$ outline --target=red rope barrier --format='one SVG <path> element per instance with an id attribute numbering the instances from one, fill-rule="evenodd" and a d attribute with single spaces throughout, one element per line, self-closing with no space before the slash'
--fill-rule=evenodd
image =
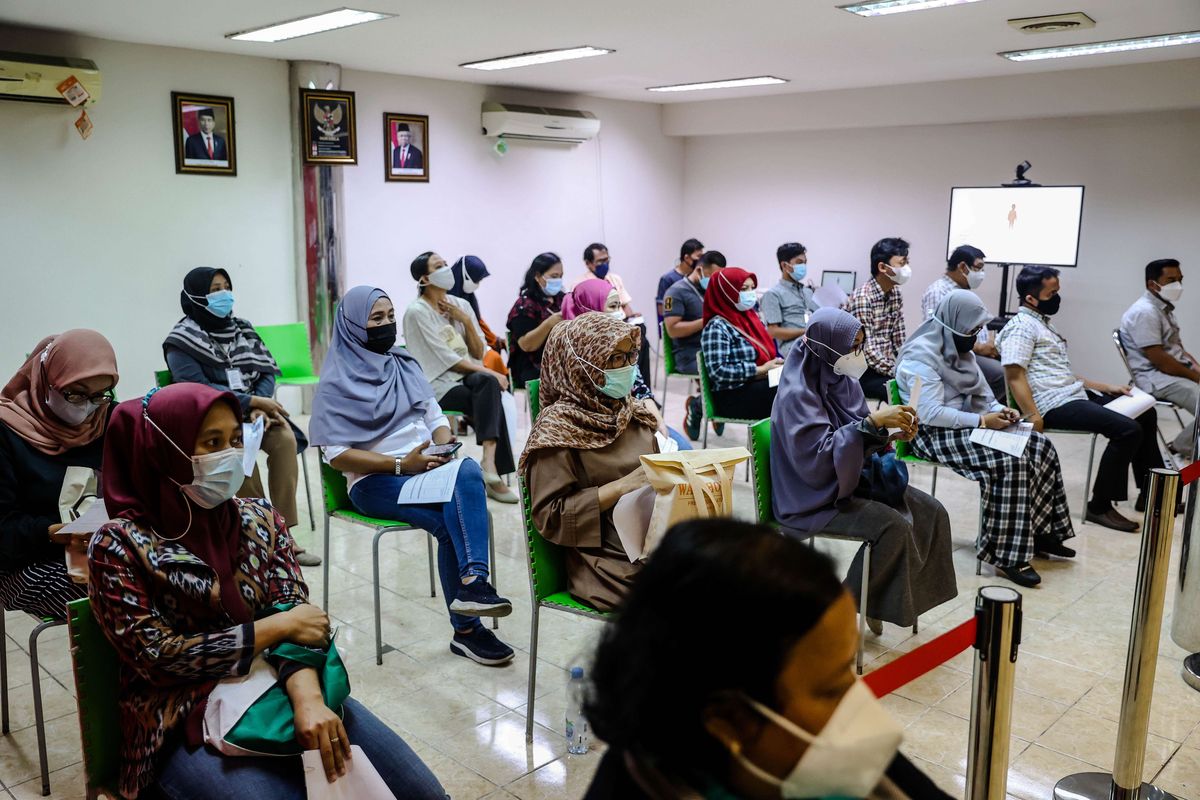
<path id="1" fill-rule="evenodd" d="M 976 619 L 972 617 L 955 628 L 896 660 L 864 676 L 863 680 L 877 697 L 882 697 L 916 679 L 974 645 L 976 640 Z"/>
<path id="2" fill-rule="evenodd" d="M 1200 477 L 1200 461 L 1196 461 L 1181 471 L 1181 483 L 1186 486 Z"/>

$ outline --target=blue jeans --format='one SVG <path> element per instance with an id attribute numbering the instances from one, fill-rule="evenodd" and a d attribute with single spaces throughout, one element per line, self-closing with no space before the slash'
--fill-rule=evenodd
<path id="1" fill-rule="evenodd" d="M 668 426 L 667 430 L 668 436 L 678 444 L 678 449 L 681 451 L 690 450 L 694 449 L 693 446 L 685 436 L 673 428 Z"/>
<path id="2" fill-rule="evenodd" d="M 226 757 L 204 745 L 191 752 L 183 743 L 165 749 L 161 755 L 157 795 L 152 789 L 147 794 L 171 800 L 204 800 L 210 798 L 253 798 L 257 800 L 305 800 L 307 795 L 300 756 L 278 757 Z M 419 798 L 423 800 L 444 800 L 448 795 L 432 772 L 397 734 L 352 698 L 344 703 L 344 724 L 351 743 L 359 746 L 395 796 L 399 798 Z"/>
<path id="3" fill-rule="evenodd" d="M 438 566 L 443 596 L 448 607 L 455 598 L 464 578 L 473 575 L 486 579 L 489 575 L 488 556 L 489 525 L 482 471 L 478 463 L 467 457 L 461 465 L 451 501 L 441 504 L 400 504 L 396 502 L 401 486 L 413 476 L 373 474 L 359 480 L 350 491 L 350 499 L 359 512 L 374 517 L 401 521 L 426 530 L 438 540 Z M 466 632 L 483 627 L 478 618 L 450 613 L 450 620 L 456 630 Z"/>

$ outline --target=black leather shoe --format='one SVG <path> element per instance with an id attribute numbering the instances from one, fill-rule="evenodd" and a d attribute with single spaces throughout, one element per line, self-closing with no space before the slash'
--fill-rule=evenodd
<path id="1" fill-rule="evenodd" d="M 1138 532 L 1140 525 L 1122 516 L 1114 508 L 1110 508 L 1107 512 L 1100 513 L 1088 510 L 1085 517 L 1087 521 L 1118 531 L 1130 533 Z"/>
<path id="2" fill-rule="evenodd" d="M 1037 586 L 1041 583 L 1041 577 L 1033 567 L 1027 563 L 1010 566 L 1005 566 L 997 565 L 996 568 L 999 573 L 1011 581 L 1023 587 L 1030 588 Z"/>
<path id="3" fill-rule="evenodd" d="M 1073 558 L 1077 555 L 1075 550 L 1064 545 L 1062 541 L 1050 536 L 1035 536 L 1035 549 L 1036 555 L 1041 557 L 1056 556 L 1062 558 Z"/>

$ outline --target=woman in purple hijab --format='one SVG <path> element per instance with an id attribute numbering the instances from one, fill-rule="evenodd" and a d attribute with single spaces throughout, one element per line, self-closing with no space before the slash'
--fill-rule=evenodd
<path id="1" fill-rule="evenodd" d="M 879 456 L 887 453 L 894 438 L 912 439 L 917 429 L 915 413 L 909 406 L 883 406 L 870 412 L 857 377 L 864 367 L 861 322 L 839 309 L 823 308 L 813 314 L 801 343 L 788 354 L 772 413 L 771 482 L 774 515 L 787 533 L 804 537 L 826 532 L 872 543 L 867 619 L 873 633 L 882 633 L 882 620 L 909 628 L 921 614 L 957 596 L 948 513 L 934 497 L 906 485 L 904 474 L 890 471 L 890 485 L 904 490 L 895 507 L 877 499 L 881 490 L 870 491 L 863 466 L 878 479 Z M 857 597 L 861 586 L 862 553 L 860 549 L 846 577 L 847 588 Z M 891 436 L 888 428 L 901 429 Z"/>

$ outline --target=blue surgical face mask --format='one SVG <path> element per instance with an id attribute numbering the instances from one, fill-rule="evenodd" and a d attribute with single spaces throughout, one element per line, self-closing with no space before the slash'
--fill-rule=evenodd
<path id="1" fill-rule="evenodd" d="M 617 399 L 622 399 L 628 396 L 631 392 L 635 377 L 637 365 L 632 364 L 621 368 L 603 370 L 605 378 L 605 384 L 597 388 L 604 395 Z"/>
<path id="2" fill-rule="evenodd" d="M 739 293 L 739 299 L 736 304 L 736 308 L 741 311 L 748 311 L 756 305 L 757 301 L 757 296 L 755 290 L 744 290 Z"/>
<path id="3" fill-rule="evenodd" d="M 702 290 L 707 290 L 710 280 L 710 276 L 701 276 L 699 281 L 699 285 Z"/>
<path id="4" fill-rule="evenodd" d="M 231 290 L 222 290 L 210 293 L 206 296 L 207 304 L 207 309 L 210 313 L 219 318 L 224 318 L 230 316 L 234 303 L 234 296 Z"/>
<path id="5" fill-rule="evenodd" d="M 594 264 L 594 277 L 601 279 L 605 278 L 609 271 L 610 267 L 610 262 L 605 262 L 601 263 Z"/>
<path id="6" fill-rule="evenodd" d="M 561 293 L 563 289 L 563 278 L 548 278 L 543 291 L 548 296 L 552 297 Z"/>
<path id="7" fill-rule="evenodd" d="M 791 265 L 791 276 L 794 281 L 799 282 L 804 279 L 807 273 L 807 267 L 806 263 L 797 263 Z"/>

